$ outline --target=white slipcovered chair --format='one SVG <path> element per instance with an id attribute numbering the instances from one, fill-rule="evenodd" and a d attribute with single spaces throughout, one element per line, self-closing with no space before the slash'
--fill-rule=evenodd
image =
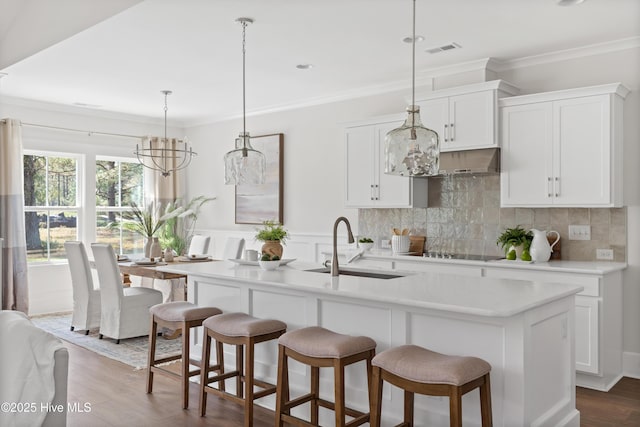
<path id="1" fill-rule="evenodd" d="M 210 236 L 194 235 L 191 239 L 190 245 L 188 250 L 187 255 L 202 255 L 207 253 L 210 241 Z"/>
<path id="2" fill-rule="evenodd" d="M 162 293 L 158 290 L 140 287 L 123 287 L 119 268 L 112 245 L 93 243 L 92 248 L 101 289 L 101 307 L 100 340 L 104 335 L 116 339 L 116 344 L 122 339 L 134 337 L 145 336 L 149 334 L 150 315 L 149 308 L 154 305 L 162 303 L 163 298 Z"/>
<path id="3" fill-rule="evenodd" d="M 243 238 L 237 238 L 231 237 L 227 238 L 223 254 L 223 260 L 232 259 L 241 259 L 243 250 L 244 249 L 245 241 Z"/>
<path id="4" fill-rule="evenodd" d="M 71 331 L 78 330 L 85 330 L 85 335 L 89 334 L 89 329 L 100 327 L 100 314 L 101 310 L 100 293 L 100 289 L 94 289 L 93 279 L 91 269 L 84 244 L 78 241 L 67 241 L 64 244 L 67 255 L 71 276 L 73 292 L 73 312 L 70 327 Z"/>

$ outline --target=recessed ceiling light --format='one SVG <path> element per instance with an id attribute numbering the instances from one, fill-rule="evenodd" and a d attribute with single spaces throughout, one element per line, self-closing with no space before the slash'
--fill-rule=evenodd
<path id="1" fill-rule="evenodd" d="M 571 6 L 579 4 L 585 1 L 583 0 L 557 0 L 557 4 L 560 6 Z"/>
<path id="2" fill-rule="evenodd" d="M 423 36 L 417 35 L 415 38 L 416 43 L 424 41 L 425 39 Z M 408 43 L 412 43 L 413 39 L 411 36 L 410 36 L 403 38 L 403 42 Z"/>
<path id="3" fill-rule="evenodd" d="M 314 67 L 313 64 L 299 64 L 295 66 L 297 67 L 295 68 L 303 70 L 312 69 Z"/>

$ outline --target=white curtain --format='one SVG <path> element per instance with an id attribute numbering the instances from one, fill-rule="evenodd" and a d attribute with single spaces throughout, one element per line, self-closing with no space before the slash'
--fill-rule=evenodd
<path id="1" fill-rule="evenodd" d="M 177 199 L 184 199 L 185 194 L 184 177 L 185 170 L 176 171 L 172 171 L 169 176 L 162 176 L 161 172 L 149 168 L 145 168 L 145 190 L 146 204 L 150 205 L 152 202 L 154 207 L 159 208 L 162 213 L 167 203 L 173 202 Z M 148 279 L 143 278 L 142 285 L 162 291 L 164 302 L 173 301 L 180 301 L 184 299 L 184 293 L 185 281 L 181 279 L 168 280 Z M 153 148 L 160 143 L 160 137 L 145 137 L 142 142 L 143 146 Z M 177 142 L 173 140 L 174 147 Z"/>
<path id="2" fill-rule="evenodd" d="M 28 275 L 26 251 L 23 180 L 23 156 L 21 132 L 21 124 L 19 120 L 11 119 L 0 120 L 0 235 L 4 240 L 4 246 L 1 250 L 2 258 L 2 270 L 1 274 L 2 284 L 2 309 L 21 311 L 28 315 Z"/>

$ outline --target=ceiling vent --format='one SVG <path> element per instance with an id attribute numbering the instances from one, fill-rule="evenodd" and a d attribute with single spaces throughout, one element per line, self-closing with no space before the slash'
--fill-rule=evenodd
<path id="1" fill-rule="evenodd" d="M 440 46 L 427 49 L 424 51 L 430 54 L 434 54 L 455 49 L 458 49 L 462 47 L 462 46 L 454 42 L 448 44 Z"/>

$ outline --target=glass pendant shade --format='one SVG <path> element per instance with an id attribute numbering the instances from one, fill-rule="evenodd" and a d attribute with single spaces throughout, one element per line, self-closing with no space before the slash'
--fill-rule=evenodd
<path id="1" fill-rule="evenodd" d="M 419 106 L 411 106 L 407 108 L 408 116 L 403 125 L 387 133 L 385 140 L 385 173 L 387 174 L 411 177 L 425 177 L 437 175 L 439 171 L 439 138 L 437 133 L 423 126 L 420 119 Z"/>
<path id="2" fill-rule="evenodd" d="M 251 147 L 249 133 L 241 133 L 235 142 L 236 148 L 228 153 L 224 156 L 225 172 L 225 184 L 232 185 L 259 184 L 263 184 L 265 180 L 266 160 L 264 154 L 256 150 Z"/>

